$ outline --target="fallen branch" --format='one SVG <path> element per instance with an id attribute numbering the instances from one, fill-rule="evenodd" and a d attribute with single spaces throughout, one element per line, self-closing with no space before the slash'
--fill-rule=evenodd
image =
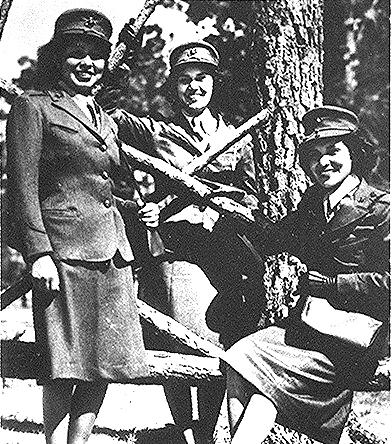
<path id="1" fill-rule="evenodd" d="M 24 91 L 20 88 L 14 84 L 5 80 L 1 78 L 0 79 L 0 89 L 2 94 L 1 95 L 10 101 L 11 101 L 16 97 L 22 95 Z"/>
<path id="2" fill-rule="evenodd" d="M 187 165 L 183 168 L 182 172 L 192 175 L 197 172 L 230 148 L 233 145 L 243 138 L 253 129 L 261 124 L 265 124 L 269 116 L 269 112 L 267 109 L 263 109 L 254 116 L 235 129 L 230 132 L 230 138 L 214 143 L 214 145 L 209 147 L 201 156 L 196 157 Z"/>
<path id="3" fill-rule="evenodd" d="M 209 341 L 200 337 L 172 318 L 162 313 L 140 300 L 137 300 L 139 315 L 165 336 L 167 336 L 181 344 L 185 345 L 194 350 L 199 352 L 204 355 L 209 357 L 225 359 L 225 354 L 223 350 Z M 1 308 L 4 309 L 14 301 L 32 289 L 32 279 L 28 273 L 14 284 L 1 292 Z"/>
<path id="4" fill-rule="evenodd" d="M 206 356 L 211 357 L 225 359 L 225 351 L 209 341 L 202 338 L 172 318 L 156 310 L 141 300 L 137 300 L 139 315 L 156 329 L 164 335 L 169 337 L 174 340 L 189 347 L 194 350 L 199 352 Z"/>
<path id="5" fill-rule="evenodd" d="M 1 39 L 5 25 L 6 22 L 8 17 L 9 11 L 11 7 L 12 3 L 13 0 L 2 0 L 1 6 L 0 9 L 0 39 Z"/>
<path id="6" fill-rule="evenodd" d="M 137 17 L 134 21 L 130 20 L 124 27 L 129 34 L 132 38 L 136 39 L 141 29 L 154 10 L 157 5 L 162 1 L 160 0 L 146 0 L 144 5 Z M 125 42 L 119 41 L 116 45 L 109 58 L 107 65 L 109 72 L 113 72 L 120 66 L 122 61 L 126 55 L 130 48 L 127 47 Z"/>
<path id="7" fill-rule="evenodd" d="M 221 214 L 228 216 L 246 223 L 253 224 L 255 220 L 251 210 L 229 198 L 220 196 L 211 197 L 213 190 L 208 186 L 197 179 L 187 174 L 164 161 L 155 157 L 150 156 L 128 145 L 123 144 L 121 148 L 131 163 L 136 163 L 150 172 L 154 174 L 158 173 L 162 174 L 168 179 L 195 197 L 199 202 L 209 206 L 217 211 Z"/>
<path id="8" fill-rule="evenodd" d="M 147 359 L 150 375 L 142 378 L 136 378 L 132 380 L 132 384 L 161 384 L 167 381 L 180 380 L 195 385 L 217 379 L 222 377 L 219 367 L 219 358 L 205 357 L 190 355 L 184 355 L 160 351 L 155 351 L 147 350 Z M 31 342 L 13 341 L 3 341 L 1 341 L 2 378 L 33 379 L 39 377 L 40 361 L 40 357 L 35 343 Z"/>

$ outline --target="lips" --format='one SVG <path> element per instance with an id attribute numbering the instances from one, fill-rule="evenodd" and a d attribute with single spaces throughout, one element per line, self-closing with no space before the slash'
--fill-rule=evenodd
<path id="1" fill-rule="evenodd" d="M 334 169 L 330 168 L 331 169 L 326 169 L 319 172 L 318 174 L 321 175 L 328 175 L 336 171 Z"/>
<path id="2" fill-rule="evenodd" d="M 76 72 L 75 75 L 78 79 L 83 80 L 90 80 L 94 75 L 94 73 L 93 72 L 85 71 L 78 71 L 80 72 Z"/>

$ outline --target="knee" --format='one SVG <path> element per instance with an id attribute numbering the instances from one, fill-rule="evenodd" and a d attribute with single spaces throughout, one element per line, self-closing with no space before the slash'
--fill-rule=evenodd
<path id="1" fill-rule="evenodd" d="M 227 392 L 228 398 L 236 398 L 241 401 L 242 405 L 246 405 L 248 401 L 251 397 L 256 391 L 255 387 L 251 384 L 240 374 L 228 365 L 226 378 L 227 380 Z"/>

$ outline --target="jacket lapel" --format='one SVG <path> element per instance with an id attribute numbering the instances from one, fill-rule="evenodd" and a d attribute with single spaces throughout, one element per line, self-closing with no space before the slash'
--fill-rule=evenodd
<path id="1" fill-rule="evenodd" d="M 52 105 L 64 111 L 69 115 L 80 123 L 95 137 L 102 143 L 106 142 L 100 133 L 94 126 L 92 122 L 73 100 L 64 92 L 56 92 L 48 91 L 52 99 Z"/>
<path id="2" fill-rule="evenodd" d="M 175 126 L 176 131 L 184 138 L 186 139 L 187 143 L 182 146 L 193 156 L 200 156 L 204 151 L 203 149 L 199 148 L 198 143 L 192 135 L 194 133 L 188 121 L 181 112 L 177 112 L 174 116 L 172 122 Z"/>
<path id="3" fill-rule="evenodd" d="M 334 216 L 328 224 L 332 231 L 342 228 L 365 216 L 369 212 L 370 207 L 373 202 L 371 189 L 363 178 L 360 184 L 354 193 L 351 199 L 344 199 Z"/>

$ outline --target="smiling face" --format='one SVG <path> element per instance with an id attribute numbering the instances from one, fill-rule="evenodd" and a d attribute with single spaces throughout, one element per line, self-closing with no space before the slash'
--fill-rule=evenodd
<path id="1" fill-rule="evenodd" d="M 318 184 L 327 189 L 336 188 L 351 173 L 352 167 L 352 161 L 349 149 L 343 142 L 326 141 L 320 142 L 310 149 L 308 160 L 309 169 L 313 177 Z"/>
<path id="2" fill-rule="evenodd" d="M 201 114 L 208 105 L 212 97 L 214 82 L 213 76 L 206 71 L 203 66 L 195 65 L 190 65 L 183 68 L 179 74 L 177 80 L 177 93 L 181 108 L 188 114 L 193 116 Z"/>
<path id="3" fill-rule="evenodd" d="M 90 94 L 93 87 L 102 77 L 107 55 L 107 49 L 97 41 L 92 39 L 85 39 L 81 38 L 77 40 L 68 42 L 64 50 L 64 56 L 62 61 L 61 72 L 62 79 L 75 93 L 87 95 Z"/>

